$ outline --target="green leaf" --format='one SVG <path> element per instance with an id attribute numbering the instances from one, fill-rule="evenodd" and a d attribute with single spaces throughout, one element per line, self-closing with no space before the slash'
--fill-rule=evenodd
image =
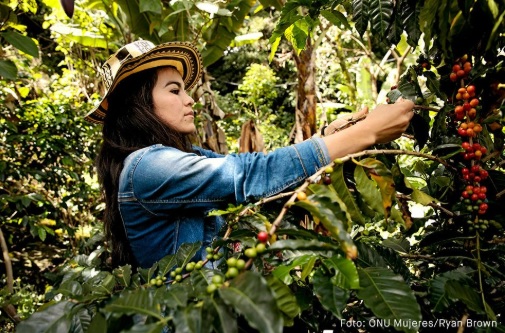
<path id="1" fill-rule="evenodd" d="M 299 55 L 299 52 L 305 48 L 307 41 L 311 28 L 309 24 L 307 23 L 308 17 L 304 17 L 297 21 L 291 26 L 285 30 L 285 35 L 292 45 Z"/>
<path id="2" fill-rule="evenodd" d="M 321 10 L 321 15 L 334 25 L 340 28 L 342 24 L 346 29 L 351 30 L 351 28 L 344 14 L 343 15 L 340 11 L 334 10 Z"/>
<path id="3" fill-rule="evenodd" d="M 410 244 L 408 240 L 404 238 L 403 239 L 387 238 L 382 243 L 383 246 L 390 248 L 398 252 L 405 253 L 409 253 L 410 245 Z"/>
<path id="4" fill-rule="evenodd" d="M 445 104 L 437 113 L 434 119 L 430 134 L 431 136 L 432 141 L 436 142 L 436 139 L 439 138 L 446 136 L 448 131 L 447 127 L 446 118 L 452 107 L 448 104 Z"/>
<path id="5" fill-rule="evenodd" d="M 429 90 L 438 97 L 443 100 L 447 100 L 447 96 L 446 95 L 440 88 L 440 79 L 436 74 L 431 71 L 424 71 L 422 76 L 426 77 L 426 84 Z"/>
<path id="6" fill-rule="evenodd" d="M 191 287 L 185 284 L 173 284 L 164 288 L 160 288 L 156 289 L 155 294 L 155 300 L 161 304 L 164 304 L 170 308 L 183 307 L 187 306 L 188 300 L 192 292 Z"/>
<path id="7" fill-rule="evenodd" d="M 303 18 L 299 13 L 299 9 L 301 5 L 301 1 L 296 0 L 287 1 L 282 8 L 280 16 L 275 28 L 270 38 L 270 43 L 275 43 L 273 42 L 284 35 L 286 30 L 290 27 L 297 21 Z"/>
<path id="8" fill-rule="evenodd" d="M 139 323 L 131 327 L 130 329 L 126 330 L 122 330 L 121 333 L 161 333 L 166 325 L 166 323 L 162 321 L 159 321 L 159 322 L 148 324 L 143 323 Z M 96 333 L 93 331 L 89 331 L 94 333 Z"/>
<path id="9" fill-rule="evenodd" d="M 189 41 L 190 39 L 189 32 L 190 34 L 189 23 L 189 14 L 186 10 L 179 13 L 168 17 L 169 21 L 167 22 L 173 29 L 168 37 L 165 33 L 163 36 L 163 40 L 168 40 L 173 39 L 171 40 Z"/>
<path id="10" fill-rule="evenodd" d="M 287 285 L 291 284 L 293 282 L 293 278 L 290 274 L 291 270 L 297 267 L 302 266 L 306 264 L 312 260 L 312 258 L 317 258 L 317 256 L 311 254 L 307 254 L 296 258 L 291 264 L 287 265 L 286 264 L 277 266 L 273 271 L 272 274 L 277 278 Z M 273 245 L 276 243 L 272 244 Z"/>
<path id="11" fill-rule="evenodd" d="M 238 333 L 238 328 L 237 321 L 232 311 L 232 308 L 227 306 L 220 298 L 214 297 L 209 297 L 204 300 L 205 307 L 211 314 L 213 326 L 215 332 L 232 333 Z"/>
<path id="12" fill-rule="evenodd" d="M 325 275 L 322 269 L 315 270 L 313 277 L 313 283 L 314 293 L 321 303 L 322 306 L 327 310 L 333 313 L 337 318 L 342 319 L 342 311 L 346 308 L 348 299 L 350 295 L 350 291 L 341 288 L 332 283 L 332 277 Z"/>
<path id="13" fill-rule="evenodd" d="M 207 42 L 204 49 L 202 50 L 202 54 L 204 66 L 208 66 L 218 60 L 222 56 L 224 52 L 233 40 L 235 39 L 236 33 L 230 31 L 223 25 L 219 23 L 223 20 L 221 19 L 216 21 L 212 24 L 204 31 L 203 36 L 204 40 Z"/>
<path id="14" fill-rule="evenodd" d="M 92 317 L 91 316 L 91 308 L 95 308 L 92 305 L 89 309 L 83 304 L 78 304 L 71 310 L 72 320 L 72 332 L 78 333 L 82 333 L 87 332 L 91 322 Z"/>
<path id="15" fill-rule="evenodd" d="M 394 104 L 400 97 L 404 97 L 399 89 L 393 89 L 388 92 L 386 96 L 389 98 L 389 103 Z"/>
<path id="16" fill-rule="evenodd" d="M 58 289 L 58 293 L 60 293 L 64 295 L 65 296 L 72 298 L 76 298 L 76 296 L 78 296 L 82 295 L 82 287 L 80 283 L 74 280 L 69 280 L 65 281 L 60 285 Z"/>
<path id="17" fill-rule="evenodd" d="M 268 60 L 270 61 L 268 62 L 272 62 L 273 59 L 280 43 L 281 41 L 281 37 L 277 37 L 276 39 L 272 40 L 270 40 L 271 45 L 271 49 Z"/>
<path id="18" fill-rule="evenodd" d="M 42 310 L 34 313 L 27 319 L 20 322 L 16 327 L 16 333 L 27 333 L 40 332 L 47 333 L 70 332 L 71 325 L 70 312 L 75 304 L 69 301 L 63 301 L 57 303 Z"/>
<path id="19" fill-rule="evenodd" d="M 273 7 L 277 10 L 281 10 L 284 3 L 282 0 L 260 0 L 259 2 L 266 8 Z"/>
<path id="20" fill-rule="evenodd" d="M 183 308 L 179 308 L 175 313 L 173 317 L 173 321 L 175 325 L 176 333 L 191 333 L 208 332 L 210 327 L 203 327 L 208 324 L 203 320 L 202 315 L 202 306 L 195 306 L 193 303 L 188 306 Z"/>
<path id="21" fill-rule="evenodd" d="M 448 143 L 450 144 L 445 144 L 439 145 L 434 148 L 433 149 L 433 155 L 437 156 L 442 159 L 448 159 L 464 151 L 461 146 L 461 144 Z"/>
<path id="22" fill-rule="evenodd" d="M 381 267 L 389 268 L 396 274 L 400 274 L 407 283 L 411 280 L 412 276 L 408 266 L 405 264 L 405 260 L 394 250 L 391 248 L 378 245 L 375 245 L 374 248 L 384 261 L 386 265 L 378 265 Z M 408 244 L 401 244 L 401 240 L 397 240 L 399 241 L 396 245 L 397 249 L 403 248 L 404 250 L 399 252 L 404 252 L 405 249 L 408 248 Z M 392 245 L 394 242 L 386 242 L 387 245 Z M 382 245 L 387 241 L 387 238 Z M 408 242 L 407 240 L 404 241 Z"/>
<path id="23" fill-rule="evenodd" d="M 376 316 L 382 319 L 390 319 L 396 329 L 406 332 L 411 332 L 408 327 L 401 325 L 401 321 L 420 321 L 422 318 L 419 305 L 412 291 L 400 275 L 396 275 L 390 269 L 379 267 L 371 267 L 358 270 L 361 288 L 357 292 L 358 297 L 363 300 L 366 306 L 371 309 Z"/>
<path id="24" fill-rule="evenodd" d="M 279 309 L 282 313 L 284 318 L 284 326 L 292 326 L 293 320 L 301 311 L 296 298 L 289 287 L 280 280 L 274 276 L 271 275 L 267 277 L 267 282 L 269 287 L 272 291 L 274 295 L 277 305 Z"/>
<path id="25" fill-rule="evenodd" d="M 39 56 L 39 52 L 38 48 L 36 44 L 30 37 L 22 35 L 15 31 L 8 31 L 0 33 L 0 36 L 4 38 L 6 41 L 19 50 L 33 57 L 38 58 Z"/>
<path id="26" fill-rule="evenodd" d="M 213 270 L 203 267 L 203 268 L 199 270 L 195 270 L 191 273 L 190 277 L 193 287 L 197 293 L 206 293 L 206 289 L 207 287 L 211 282 L 213 276 L 217 274 L 217 271 Z"/>
<path id="27" fill-rule="evenodd" d="M 383 257 L 378 254 L 376 249 L 372 246 L 361 242 L 357 242 L 356 245 L 358 249 L 358 256 L 357 261 L 361 267 L 373 267 L 377 266 L 382 267 L 387 267 Z"/>
<path id="28" fill-rule="evenodd" d="M 369 4 L 370 0 L 357 0 L 352 2 L 352 19 L 355 24 L 355 27 L 360 35 L 363 36 L 368 27 L 369 17 L 369 10 L 370 12 Z"/>
<path id="29" fill-rule="evenodd" d="M 414 202 L 427 206 L 427 205 L 439 202 L 438 200 L 434 198 L 422 191 L 417 189 L 413 189 L 413 191 L 411 195 L 411 198 Z"/>
<path id="30" fill-rule="evenodd" d="M 132 270 L 131 269 L 131 265 L 126 265 L 117 268 L 113 270 L 113 273 L 116 279 L 120 285 L 124 287 L 128 287 L 131 281 Z"/>
<path id="31" fill-rule="evenodd" d="M 424 33 L 424 39 L 425 47 L 428 48 L 430 44 L 432 36 L 432 28 L 434 27 L 434 23 L 438 12 L 438 8 L 442 2 L 438 0 L 426 0 L 423 7 L 421 8 L 419 16 L 419 25 L 421 28 L 422 33 Z"/>
<path id="32" fill-rule="evenodd" d="M 335 256 L 328 259 L 323 260 L 323 264 L 331 271 L 334 270 L 334 275 L 331 279 L 332 283 L 339 287 L 343 289 L 359 289 L 359 278 L 357 270 L 355 265 L 353 261 L 339 256 Z"/>
<path id="33" fill-rule="evenodd" d="M 99 333 L 107 333 L 107 321 L 103 315 L 99 312 L 97 312 L 93 317 L 91 321 L 90 325 L 88 328 L 88 332 Z"/>
<path id="34" fill-rule="evenodd" d="M 387 30 L 390 24 L 390 20 L 393 13 L 393 2 L 389 0 L 369 0 L 369 11 L 371 26 L 371 30 L 372 34 L 377 35 L 381 38 L 385 38 Z"/>
<path id="35" fill-rule="evenodd" d="M 287 235 L 289 239 L 290 238 L 305 239 L 309 240 L 310 239 L 321 239 L 317 234 L 311 231 L 303 229 L 279 229 L 275 232 L 279 235 Z M 250 236 L 252 237 L 255 235 L 253 234 Z"/>
<path id="36" fill-rule="evenodd" d="M 29 196 L 21 196 L 20 199 L 21 202 L 24 207 L 26 208 L 31 204 L 32 200 Z"/>
<path id="37" fill-rule="evenodd" d="M 408 0 L 401 2 L 401 6 L 399 11 L 400 19 L 408 37 L 407 42 L 411 47 L 416 48 L 418 45 L 419 40 L 421 36 L 421 31 L 419 25 L 418 19 L 420 11 L 420 7 L 417 1 Z"/>
<path id="38" fill-rule="evenodd" d="M 272 293 L 263 277 L 250 271 L 246 271 L 232 280 L 229 287 L 219 289 L 219 293 L 224 301 L 230 306 L 234 308 L 236 312 L 243 315 L 251 327 L 265 333 L 271 333 L 282 332 L 283 322 L 282 317 Z"/>
<path id="39" fill-rule="evenodd" d="M 400 78 L 399 84 L 397 89 L 401 91 L 403 97 L 410 100 L 415 103 L 418 96 L 423 96 L 421 88 L 419 85 L 418 77 L 415 69 L 411 66 Z"/>
<path id="40" fill-rule="evenodd" d="M 496 45 L 496 40 L 500 34 L 500 31 L 503 32 L 503 28 L 501 29 L 499 28 L 503 26 L 503 22 L 505 17 L 505 11 L 502 11 L 502 12 L 499 17 L 494 23 L 494 25 L 486 45 L 486 51 L 487 51 Z"/>
<path id="41" fill-rule="evenodd" d="M 255 0 L 237 0 L 229 3 L 226 7 L 227 10 L 233 13 L 231 17 L 219 17 L 218 19 L 214 19 L 212 24 L 203 32 L 202 36 L 206 42 L 205 47 L 202 51 L 203 62 L 205 67 L 209 66 L 219 59 L 240 31 L 246 16 L 249 15 L 249 11 L 256 2 Z"/>
<path id="42" fill-rule="evenodd" d="M 361 195 L 365 202 L 375 211 L 383 215 L 387 218 L 388 214 L 383 205 L 383 199 L 381 194 L 377 188 L 376 183 L 368 178 L 362 166 L 357 165 L 354 172 L 354 177 L 356 181 L 356 186 L 358 191 Z M 399 213 L 395 208 L 391 208 L 391 216 L 395 221 L 403 224 L 404 222 Z"/>
<path id="43" fill-rule="evenodd" d="M 157 262 L 153 264 L 153 266 L 147 269 L 139 268 L 138 270 L 140 275 L 145 282 L 149 282 L 155 273 L 158 268 L 158 262 Z"/>
<path id="44" fill-rule="evenodd" d="M 111 295 L 114 289 L 116 281 L 114 276 L 109 272 L 105 271 L 101 271 L 90 279 L 83 283 L 83 289 L 85 293 L 89 293 L 92 295 L 101 297 L 103 296 L 107 296 Z"/>
<path id="45" fill-rule="evenodd" d="M 38 227 L 40 228 L 37 228 L 38 235 L 41 241 L 45 241 L 47 234 L 46 230 L 42 227 Z"/>
<path id="46" fill-rule="evenodd" d="M 448 38 L 451 34 L 450 30 L 452 25 L 448 23 L 453 19 L 453 14 L 451 10 L 451 4 L 448 2 L 440 2 L 438 9 L 438 19 L 435 21 L 438 22 L 438 30 L 435 30 L 437 36 L 436 41 L 440 46 L 441 50 L 446 53 L 450 50 L 452 46 L 450 42 L 448 42 Z"/>
<path id="47" fill-rule="evenodd" d="M 103 36 L 92 32 L 85 29 L 80 29 L 61 23 L 57 23 L 52 25 L 50 29 L 52 31 L 64 35 L 66 39 L 71 40 L 81 45 L 96 48 L 102 48 L 106 49 L 110 46 Z"/>
<path id="48" fill-rule="evenodd" d="M 467 284 L 460 281 L 454 280 L 448 280 L 445 284 L 445 290 L 448 297 L 452 299 L 456 299 L 462 301 L 469 309 L 474 311 L 479 314 L 484 314 L 486 312 L 482 303 L 482 300 L 478 292 L 473 288 Z"/>
<path id="49" fill-rule="evenodd" d="M 285 240 L 279 240 L 273 243 L 268 249 L 269 251 L 288 250 L 302 250 L 323 251 L 329 251 L 338 249 L 340 245 L 320 241 L 316 240 L 302 240 L 289 239 Z"/>
<path id="50" fill-rule="evenodd" d="M 310 259 L 306 264 L 302 266 L 302 271 L 300 275 L 300 279 L 303 280 L 304 280 L 311 274 L 318 257 L 314 256 L 310 258 Z"/>
<path id="51" fill-rule="evenodd" d="M 119 297 L 105 306 L 104 310 L 114 315 L 120 316 L 124 314 L 128 315 L 141 314 L 153 317 L 159 320 L 163 319 L 160 307 L 155 301 L 155 297 L 151 289 L 139 289 L 132 291 L 125 291 L 121 293 Z"/>
<path id="52" fill-rule="evenodd" d="M 393 3 L 395 7 L 394 11 L 398 12 L 395 15 L 392 14 L 390 19 L 390 23 L 386 32 L 387 34 L 386 38 L 388 42 L 392 45 L 397 45 L 402 42 L 402 37 L 404 30 L 404 26 L 398 11 L 400 6 L 400 2 L 393 2 Z"/>
<path id="53" fill-rule="evenodd" d="M 196 253 L 200 250 L 202 245 L 200 241 L 195 243 L 186 243 L 181 245 L 177 251 L 176 255 L 176 259 L 178 267 L 185 267 L 185 265 L 193 259 Z"/>
<path id="54" fill-rule="evenodd" d="M 176 255 L 168 255 L 164 257 L 158 262 L 159 271 L 159 275 L 163 276 L 167 275 L 169 271 L 171 271 L 173 267 L 177 265 L 177 260 Z"/>
<path id="55" fill-rule="evenodd" d="M 310 196 L 309 200 L 318 201 L 326 209 L 330 209 L 333 213 L 336 219 L 332 219 L 328 220 L 336 225 L 326 225 L 327 221 L 321 220 L 324 226 L 331 232 L 333 236 L 344 241 L 348 241 L 348 236 L 347 232 L 351 231 L 352 221 L 351 216 L 347 210 L 347 206 L 346 205 L 337 194 L 333 186 L 327 186 L 319 184 L 313 184 L 308 187 L 314 194 Z M 339 229 L 341 226 L 343 230 Z M 338 227 L 335 229 L 332 227 Z M 347 242 L 350 244 L 353 242 Z M 333 229 L 333 231 L 329 229 Z"/>
<path id="56" fill-rule="evenodd" d="M 157 14 L 161 14 L 162 12 L 162 4 L 160 0 L 139 0 L 139 9 L 140 13 L 148 12 L 152 12 Z"/>
<path id="57" fill-rule="evenodd" d="M 338 164 L 334 166 L 334 171 L 331 175 L 332 184 L 339 198 L 344 202 L 353 222 L 356 222 L 364 226 L 365 221 L 355 201 L 353 196 L 349 190 L 347 186 L 345 181 L 343 169 L 344 169 L 344 164 Z"/>
<path id="58" fill-rule="evenodd" d="M 297 201 L 295 205 L 303 208 L 310 212 L 314 217 L 318 219 L 334 238 L 348 244 L 353 244 L 352 240 L 344 224 L 345 223 L 341 209 L 327 198 L 322 197 L 315 195 L 311 195 L 307 200 Z"/>
<path id="59" fill-rule="evenodd" d="M 15 80 L 17 77 L 18 70 L 16 66 L 13 61 L 7 60 L 0 60 L 0 74 L 4 79 Z"/>
<path id="60" fill-rule="evenodd" d="M 434 277 L 430 282 L 429 295 L 431 306 L 434 312 L 438 312 L 442 311 L 452 304 L 452 302 L 445 287 L 446 283 L 449 281 L 461 281 L 472 282 L 468 275 L 471 273 L 470 269 L 463 267 L 463 268 L 443 273 Z"/>
<path id="61" fill-rule="evenodd" d="M 127 19 L 128 25 L 131 29 L 139 37 L 152 41 L 157 44 L 159 44 L 160 40 L 156 34 L 151 34 L 150 22 L 147 16 L 140 11 L 139 3 L 138 1 L 124 0 L 116 0 L 117 3 L 120 7 Z"/>

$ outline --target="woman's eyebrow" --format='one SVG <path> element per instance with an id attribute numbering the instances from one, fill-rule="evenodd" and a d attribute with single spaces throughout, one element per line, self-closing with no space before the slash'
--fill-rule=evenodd
<path id="1" fill-rule="evenodd" d="M 180 88 L 182 87 L 181 83 L 177 81 L 168 81 L 165 85 L 165 87 L 171 85 L 169 84 L 174 84 L 178 86 Z"/>

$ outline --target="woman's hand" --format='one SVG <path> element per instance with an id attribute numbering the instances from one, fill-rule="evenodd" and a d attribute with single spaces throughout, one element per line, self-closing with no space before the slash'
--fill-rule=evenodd
<path id="1" fill-rule="evenodd" d="M 398 138 L 405 132 L 414 114 L 413 110 L 414 104 L 411 100 L 400 98 L 393 104 L 385 104 L 377 106 L 370 114 L 368 114 L 362 125 L 375 135 L 375 143 L 386 143 Z"/>
<path id="2" fill-rule="evenodd" d="M 350 119 L 338 120 L 329 124 L 333 127 L 324 131 L 328 135 L 322 138 L 326 145 L 331 159 L 333 159 L 357 152 L 367 148 L 375 144 L 388 142 L 400 137 L 407 128 L 414 114 L 413 109 L 414 104 L 411 100 L 398 99 L 395 104 L 379 105 L 372 111 L 367 113 L 368 109 L 366 108 L 355 114 L 355 117 L 367 115 L 364 120 L 358 122 L 354 125 L 331 134 L 332 128 L 338 128 Z"/>
<path id="3" fill-rule="evenodd" d="M 324 136 L 329 135 L 335 133 L 335 132 L 343 129 L 346 125 L 351 124 L 354 122 L 352 121 L 362 120 L 368 113 L 368 107 L 365 106 L 363 109 L 358 112 L 337 119 L 330 123 L 325 129 L 323 134 Z"/>

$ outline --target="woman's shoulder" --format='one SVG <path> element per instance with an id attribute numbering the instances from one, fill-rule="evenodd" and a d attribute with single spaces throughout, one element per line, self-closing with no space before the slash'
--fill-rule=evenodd
<path id="1" fill-rule="evenodd" d="M 198 159 L 207 158 L 206 154 L 196 150 L 188 152 L 172 147 L 157 144 L 137 150 L 130 154 L 125 160 L 123 166 L 124 170 L 128 170 L 132 171 L 142 169 L 142 173 L 165 172 L 168 170 L 176 170 L 181 167 L 184 167 Z"/>
<path id="2" fill-rule="evenodd" d="M 137 164 L 142 161 L 146 161 L 150 163 L 154 161 L 166 161 L 167 159 L 178 158 L 184 155 L 191 154 L 195 154 L 191 152 L 185 152 L 173 147 L 167 146 L 160 144 L 156 144 L 150 146 L 139 149 L 131 153 L 126 158 L 124 162 L 124 166 L 127 166 L 131 164 Z"/>

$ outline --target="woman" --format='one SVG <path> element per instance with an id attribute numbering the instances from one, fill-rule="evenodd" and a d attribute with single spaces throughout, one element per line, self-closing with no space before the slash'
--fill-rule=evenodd
<path id="1" fill-rule="evenodd" d="M 270 154 L 253 153 L 221 155 L 191 145 L 188 135 L 195 131 L 193 106 L 195 102 L 186 92 L 196 84 L 202 73 L 200 54 L 191 44 L 176 42 L 162 44 L 156 47 L 148 41 L 137 41 L 122 48 L 104 64 L 104 82 L 108 90 L 97 108 L 87 115 L 87 119 L 96 123 L 103 123 L 103 142 L 97 161 L 99 180 L 103 188 L 106 202 L 104 221 L 106 236 L 112 251 L 113 266 L 127 263 L 146 268 L 167 255 L 174 253 L 181 244 L 200 241 L 203 245 L 198 256 L 204 258 L 204 250 L 216 236 L 224 221 L 219 217 L 207 216 L 209 212 L 233 202 L 241 203 L 272 195 L 301 184 L 306 178 L 336 158 L 362 150 L 374 144 L 387 142 L 399 137 L 407 127 L 412 116 L 413 102 L 403 100 L 392 105 L 380 105 L 362 121 L 344 130 L 333 133 L 345 120 L 334 121 L 325 129 L 327 136 L 307 140 L 301 143 L 278 149 Z M 366 108 L 357 115 L 367 113 Z"/>

